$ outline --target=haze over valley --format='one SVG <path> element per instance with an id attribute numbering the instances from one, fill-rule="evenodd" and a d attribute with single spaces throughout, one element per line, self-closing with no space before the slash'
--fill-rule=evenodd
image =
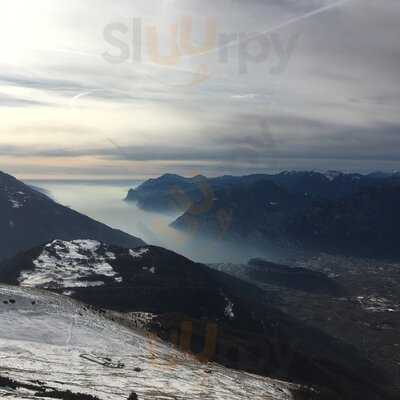
<path id="1" fill-rule="evenodd" d="M 178 252 L 194 260 L 202 262 L 244 262 L 253 257 L 273 255 L 272 253 L 253 246 L 227 243 L 204 237 L 197 238 L 173 228 L 169 225 L 180 216 L 180 212 L 170 212 L 166 214 L 142 209 L 135 204 L 123 201 L 130 189 L 137 186 L 142 182 L 128 181 L 117 182 L 111 181 L 47 181 L 27 181 L 27 183 L 47 190 L 52 197 L 62 204 L 69 206 L 97 220 L 138 237 L 142 238 L 145 242 L 164 247 Z"/>

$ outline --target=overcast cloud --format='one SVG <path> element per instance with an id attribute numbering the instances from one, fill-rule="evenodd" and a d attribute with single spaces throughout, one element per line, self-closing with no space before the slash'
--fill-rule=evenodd
<path id="1" fill-rule="evenodd" d="M 4 0 L 1 4 L 0 45 L 0 168 L 24 178 L 54 177 L 137 178 L 171 172 L 186 174 L 237 174 L 288 169 L 339 169 L 351 171 L 390 170 L 400 168 L 400 86 L 399 82 L 400 52 L 400 3 L 396 0 L 377 1 L 373 0 L 110 0 Z M 184 43 L 186 37 L 191 47 L 200 48 L 204 45 L 207 28 L 216 40 L 202 53 L 190 54 Z M 177 54 L 173 53 L 170 29 L 177 24 Z M 192 22 L 193 31 L 184 36 L 185 24 Z"/>

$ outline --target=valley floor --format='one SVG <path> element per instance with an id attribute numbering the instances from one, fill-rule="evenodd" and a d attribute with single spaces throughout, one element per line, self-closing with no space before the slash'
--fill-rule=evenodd
<path id="1" fill-rule="evenodd" d="M 213 267 L 248 280 L 265 290 L 269 303 L 294 317 L 322 330 L 328 334 L 355 346 L 363 354 L 377 365 L 383 368 L 386 374 L 396 383 L 400 392 L 400 264 L 371 259 L 339 256 L 322 253 L 318 255 L 298 257 L 285 261 L 285 264 L 295 267 L 301 267 L 326 274 L 347 292 L 339 296 L 333 296 L 329 294 L 317 294 L 275 285 L 271 285 L 250 280 L 247 275 L 249 265 L 220 264 Z"/>

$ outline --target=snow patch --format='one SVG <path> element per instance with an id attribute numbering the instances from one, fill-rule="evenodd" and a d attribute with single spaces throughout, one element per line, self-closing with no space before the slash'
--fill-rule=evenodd
<path id="1" fill-rule="evenodd" d="M 104 285 L 103 277 L 112 278 L 117 282 L 122 282 L 122 279 L 108 262 L 116 258 L 114 253 L 110 252 L 100 252 L 102 245 L 101 243 L 93 240 L 82 240 L 66 241 L 56 240 L 51 243 L 46 245 L 39 257 L 33 261 L 34 269 L 27 271 L 22 271 L 19 280 L 21 286 L 31 287 L 50 288 L 96 287 Z"/>
<path id="2" fill-rule="evenodd" d="M 141 268 L 145 271 L 148 271 L 153 274 L 157 273 L 156 272 L 156 268 L 154 266 L 150 268 L 146 267 Z"/>
<path id="3" fill-rule="evenodd" d="M 141 258 L 141 257 L 149 252 L 149 249 L 147 248 L 141 248 L 143 249 L 135 250 L 130 249 L 129 251 L 129 255 L 134 258 Z"/>
<path id="4" fill-rule="evenodd" d="M 235 315 L 233 311 L 234 305 L 234 303 L 226 297 L 225 296 L 225 300 L 227 303 L 224 311 L 224 315 L 227 317 L 231 319 L 235 318 Z"/>
<path id="5" fill-rule="evenodd" d="M 9 199 L 10 203 L 12 204 L 12 208 L 21 208 L 23 207 L 23 203 L 15 199 Z"/>
<path id="6" fill-rule="evenodd" d="M 333 181 L 334 180 L 338 177 L 342 175 L 342 172 L 338 171 L 330 170 L 332 171 L 326 171 L 324 174 L 324 175 L 329 181 Z"/>
<path id="7" fill-rule="evenodd" d="M 378 313 L 381 312 L 400 312 L 400 306 L 397 304 L 393 304 L 390 300 L 383 297 L 375 296 L 357 296 L 356 299 L 357 301 L 365 311 Z"/>
<path id="8" fill-rule="evenodd" d="M 29 194 L 26 193 L 22 191 L 16 191 L 12 188 L 6 187 L 4 187 L 4 191 L 7 193 L 8 199 L 11 204 L 11 207 L 15 209 L 19 209 L 23 207 L 27 202 L 30 198 Z"/>

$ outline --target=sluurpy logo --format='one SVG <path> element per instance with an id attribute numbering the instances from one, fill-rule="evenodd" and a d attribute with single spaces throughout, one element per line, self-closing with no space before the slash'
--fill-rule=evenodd
<path id="1" fill-rule="evenodd" d="M 262 32 L 224 32 L 220 29 L 216 19 L 209 17 L 204 22 L 197 24 L 204 32 L 200 41 L 200 45 L 195 30 L 195 24 L 192 16 L 187 15 L 179 17 L 164 30 L 151 23 L 147 23 L 143 18 L 133 18 L 129 24 L 121 22 L 113 22 L 104 27 L 103 36 L 108 48 L 103 53 L 104 60 L 115 65 L 129 62 L 135 64 L 148 64 L 153 66 L 179 70 L 184 60 L 190 58 L 196 65 L 182 71 L 190 75 L 190 79 L 180 84 L 184 86 L 193 86 L 204 82 L 212 77 L 212 65 L 232 65 L 234 73 L 239 76 L 248 73 L 253 65 L 265 65 L 265 73 L 273 75 L 280 75 L 286 70 L 291 57 L 298 43 L 299 34 L 293 34 L 286 38 L 274 29 L 268 29 Z"/>

